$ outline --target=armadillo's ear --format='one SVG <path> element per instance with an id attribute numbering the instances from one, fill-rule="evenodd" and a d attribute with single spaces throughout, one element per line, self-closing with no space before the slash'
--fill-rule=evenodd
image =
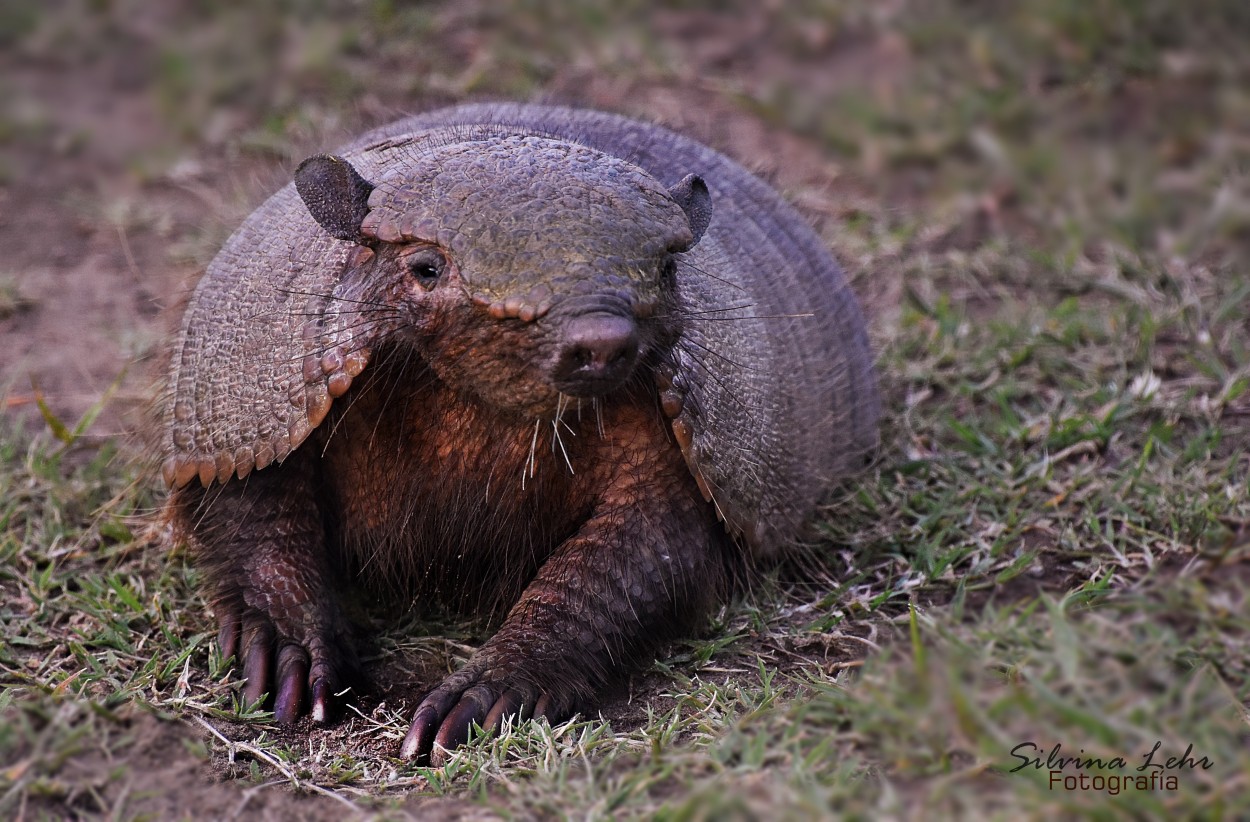
<path id="1" fill-rule="evenodd" d="M 690 246 L 695 245 L 700 239 L 710 222 L 712 215 L 712 204 L 708 187 L 699 175 L 689 174 L 668 190 L 669 194 L 687 215 L 694 236 Z"/>
<path id="2" fill-rule="evenodd" d="M 303 161 L 296 170 L 294 180 L 296 189 L 311 215 L 332 236 L 341 240 L 357 241 L 361 238 L 360 226 L 368 211 L 368 198 L 374 186 L 363 178 L 346 159 L 332 155 L 315 155 Z"/>

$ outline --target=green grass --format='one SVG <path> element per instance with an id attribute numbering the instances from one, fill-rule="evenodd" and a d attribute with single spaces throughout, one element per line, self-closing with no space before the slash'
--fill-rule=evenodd
<path id="1" fill-rule="evenodd" d="M 549 31 L 546 5 L 509 34 L 507 12 L 381 3 L 296 22 L 272 18 L 239 29 L 233 12 L 187 11 L 199 24 L 161 49 L 155 100 L 182 145 L 197 145 L 217 110 L 242 119 L 224 153 L 288 161 L 312 134 L 335 130 L 335 111 L 377 94 L 385 102 L 531 95 L 596 76 L 679 94 L 692 76 L 717 78 L 681 99 L 803 135 L 843 165 L 837 182 L 789 192 L 826 221 L 821 227 L 872 308 L 888 409 L 880 460 L 822 513 L 819 544 L 727 606 L 704 635 L 679 644 L 647 673 L 618 727 L 592 717 L 554 727 L 530 722 L 470 745 L 441 769 L 415 768 L 393 758 L 409 717 L 385 702 L 330 729 L 280 730 L 260 711 L 235 722 L 234 671 L 223 670 L 186 557 L 163 544 L 148 479 L 134 477 L 113 445 L 74 440 L 74 425 L 31 436 L 8 424 L 0 438 L 0 814 L 150 814 L 145 798 L 128 792 L 127 749 L 146 715 L 187 722 L 188 752 L 233 786 L 323 794 L 393 819 L 412 812 L 410 792 L 487 807 L 506 817 L 663 818 L 1222 818 L 1250 799 L 1250 492 L 1250 259 L 1249 24 L 1240 2 L 1061 2 L 907 4 L 893 17 L 862 3 L 810 1 L 778 9 L 750 42 L 710 67 L 654 20 L 618 21 L 588 2 L 573 19 L 577 38 Z M 1085 768 L 1087 775 L 1132 775 L 1147 751 L 1209 758 L 1211 768 L 1175 770 L 1176 790 L 1062 791 L 1010 753 L 1026 742 L 1070 756 L 1124 757 L 1124 770 Z M 414 668 L 464 660 L 478 626 L 409 624 L 382 632 L 374 665 Z M 875 82 L 825 85 L 813 79 L 826 52 L 865 50 Z M 46 49 L 88 36 L 97 17 L 22 23 Z M 269 45 L 295 54 L 281 74 L 263 77 L 249 59 Z M 27 309 L 16 289 L 0 287 L 0 321 Z M 478 45 L 414 50 L 469 30 Z M 171 244 L 201 250 L 197 226 Z M 110 762 L 83 778 L 74 762 Z"/>

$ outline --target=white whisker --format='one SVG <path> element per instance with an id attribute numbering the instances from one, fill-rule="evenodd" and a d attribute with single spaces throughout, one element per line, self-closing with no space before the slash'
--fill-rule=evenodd
<path id="1" fill-rule="evenodd" d="M 575 474 L 575 472 L 559 431 L 557 420 L 553 420 L 553 424 L 554 444 L 558 444 L 570 474 Z"/>
<path id="2" fill-rule="evenodd" d="M 531 444 L 528 462 L 528 466 L 523 466 L 522 475 L 522 490 L 526 488 L 527 471 L 530 478 L 534 477 L 536 470 L 536 450 L 539 428 L 541 422 L 541 418 L 536 418 Z"/>
<path id="3" fill-rule="evenodd" d="M 568 430 L 571 435 L 576 436 L 575 432 L 563 421 L 562 416 L 569 403 L 570 398 L 562 393 L 557 393 L 557 407 L 552 422 L 553 435 L 552 446 L 553 454 L 558 445 L 570 474 L 575 474 L 570 458 L 561 436 L 560 428 L 561 424 Z"/>

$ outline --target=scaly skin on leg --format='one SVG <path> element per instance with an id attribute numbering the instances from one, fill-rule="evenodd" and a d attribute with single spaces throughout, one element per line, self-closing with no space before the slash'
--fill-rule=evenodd
<path id="1" fill-rule="evenodd" d="M 187 487 L 173 494 L 170 505 L 174 521 L 188 539 L 196 564 L 206 572 L 212 605 L 220 627 L 219 642 L 223 657 L 237 656 L 246 681 L 243 697 L 253 704 L 268 692 L 272 696 L 276 719 L 288 723 L 296 720 L 310 703 L 314 721 L 325 722 L 330 718 L 335 694 L 353 674 L 357 665 L 347 624 L 341 615 L 330 585 L 324 530 L 314 495 L 308 454 L 296 453 L 283 465 L 208 489 Z"/>
<path id="2" fill-rule="evenodd" d="M 593 517 L 552 555 L 509 614 L 499 631 L 458 671 L 443 681 L 417 708 L 400 756 L 428 758 L 436 765 L 446 758 L 447 751 L 465 742 L 472 722 L 496 731 L 506 716 L 545 716 L 554 722 L 568 717 L 600 692 L 601 688 L 653 654 L 661 643 L 680 634 L 715 606 L 724 590 L 728 541 L 678 459 L 658 476 L 632 471 L 612 485 Z"/>

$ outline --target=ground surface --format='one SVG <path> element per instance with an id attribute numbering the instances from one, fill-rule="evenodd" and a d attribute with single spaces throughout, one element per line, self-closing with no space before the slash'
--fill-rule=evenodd
<path id="1" fill-rule="evenodd" d="M 0 816 L 342 818 L 346 803 L 359 815 L 661 817 L 1063 815 L 1219 817 L 1250 795 L 1248 644 L 1250 372 L 1250 16 L 1238 2 L 1031 2 L 747 3 L 714 12 L 695 2 L 630 13 L 616 4 L 328 3 L 263 14 L 245 6 L 120 1 L 5 4 L 0 17 L 0 395 L 6 408 L 0 438 Z M 726 151 L 772 180 L 809 216 L 846 266 L 870 315 L 887 397 L 885 445 L 878 467 L 831 506 L 813 554 L 769 576 L 587 720 L 553 729 L 532 724 L 476 746 L 440 770 L 415 769 L 391 758 L 422 689 L 484 638 L 482 625 L 376 622 L 372 689 L 349 719 L 329 729 L 277 729 L 261 713 L 233 723 L 229 673 L 219 670 L 193 571 L 145 522 L 157 499 L 122 436 L 136 430 L 178 302 L 233 226 L 307 155 L 400 114 L 467 99 L 547 100 L 605 108 L 665 122 Z M 1023 743 L 1105 761 L 1065 766 L 1062 775 L 1132 776 L 1157 740 L 1156 763 L 1190 749 L 1193 761 L 1157 772 L 1177 785 L 1068 790 L 1010 753 Z"/>

